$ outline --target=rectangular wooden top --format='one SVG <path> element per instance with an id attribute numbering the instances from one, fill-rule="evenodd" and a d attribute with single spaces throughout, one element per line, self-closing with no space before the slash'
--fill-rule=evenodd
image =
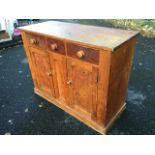
<path id="1" fill-rule="evenodd" d="M 110 28 L 102 27 L 92 26 L 77 24 L 61 22 L 53 21 L 49 21 L 43 23 L 35 24 L 22 27 L 19 28 L 20 30 L 32 32 L 45 35 L 67 40 L 86 44 L 109 49 L 113 50 L 128 40 L 136 36 L 139 32 L 130 30 L 122 30 L 114 28 Z"/>

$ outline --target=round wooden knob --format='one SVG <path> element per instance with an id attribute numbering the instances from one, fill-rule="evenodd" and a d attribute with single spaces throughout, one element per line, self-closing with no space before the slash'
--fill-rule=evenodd
<path id="1" fill-rule="evenodd" d="M 52 50 L 56 50 L 58 48 L 56 43 L 52 43 L 54 44 L 51 44 L 51 48 Z"/>
<path id="2" fill-rule="evenodd" d="M 78 58 L 83 58 L 85 55 L 84 51 L 80 50 L 82 51 L 78 51 L 76 54 Z"/>
<path id="3" fill-rule="evenodd" d="M 47 74 L 48 76 L 52 76 L 52 72 L 48 72 Z"/>
<path id="4" fill-rule="evenodd" d="M 68 82 L 67 80 L 67 85 L 72 85 L 72 81 L 70 79 Z"/>
<path id="5" fill-rule="evenodd" d="M 37 44 L 37 40 L 35 39 L 30 39 L 30 43 L 33 44 Z"/>

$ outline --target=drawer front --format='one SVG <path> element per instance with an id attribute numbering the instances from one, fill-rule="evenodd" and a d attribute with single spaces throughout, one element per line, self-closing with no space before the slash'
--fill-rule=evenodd
<path id="1" fill-rule="evenodd" d="M 79 59 L 85 61 L 95 64 L 97 64 L 98 66 L 99 62 L 99 50 L 97 50 L 89 48 L 82 47 L 77 45 L 68 43 L 67 46 L 67 55 L 71 57 Z"/>
<path id="2" fill-rule="evenodd" d="M 46 45 L 45 44 L 45 38 L 42 36 L 31 34 L 27 34 L 27 39 L 29 46 L 31 46 L 36 48 L 45 49 Z"/>
<path id="3" fill-rule="evenodd" d="M 65 47 L 64 42 L 61 41 L 56 39 L 47 38 L 47 49 L 50 51 L 65 55 L 66 55 L 65 51 Z"/>

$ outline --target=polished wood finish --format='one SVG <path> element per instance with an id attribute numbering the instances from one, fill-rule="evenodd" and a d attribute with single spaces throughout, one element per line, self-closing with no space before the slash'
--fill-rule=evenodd
<path id="1" fill-rule="evenodd" d="M 64 110 L 102 134 L 106 133 L 107 131 L 123 111 L 126 108 L 125 99 L 133 56 L 134 54 L 134 48 L 136 41 L 137 32 L 105 28 L 58 22 L 45 22 L 47 23 L 33 25 L 20 28 L 25 49 L 34 83 L 34 89 L 35 93 Z"/>
<path id="2" fill-rule="evenodd" d="M 81 59 L 81 60 L 96 64 L 99 64 L 99 50 L 94 49 L 90 48 L 88 48 L 80 46 L 73 44 L 67 44 L 67 55 L 74 58 Z"/>
<path id="3" fill-rule="evenodd" d="M 21 33 L 22 39 L 24 44 L 23 44 L 25 49 L 26 55 L 29 63 L 29 67 L 31 71 L 32 79 L 33 79 L 34 87 L 38 89 L 38 85 L 36 77 L 35 68 L 34 70 L 34 65 L 32 63 L 31 52 L 30 54 L 29 47 L 29 40 L 27 40 L 27 34 L 26 36 L 25 32 L 21 31 Z"/>
<path id="4" fill-rule="evenodd" d="M 38 41 L 36 39 L 30 38 L 30 44 L 34 44 L 34 45 L 38 43 Z"/>
<path id="5" fill-rule="evenodd" d="M 63 42 L 62 41 L 50 38 L 47 38 L 47 46 L 48 50 L 53 52 L 65 55 L 65 46 Z"/>
<path id="6" fill-rule="evenodd" d="M 31 48 L 30 47 L 31 56 L 33 65 L 35 70 L 37 82 L 38 84 L 38 88 L 48 94 L 54 97 L 55 96 L 54 93 L 53 81 L 52 77 L 53 75 L 53 71 L 50 64 L 50 60 L 47 52 L 42 51 L 37 49 Z"/>
<path id="7" fill-rule="evenodd" d="M 28 45 L 31 47 L 34 47 L 40 49 L 45 49 L 45 40 L 43 36 L 31 34 L 29 32 L 26 36 Z"/>
<path id="8" fill-rule="evenodd" d="M 70 107 L 71 105 L 72 109 L 77 111 L 86 118 L 91 119 L 91 117 L 95 117 L 96 115 L 96 106 L 97 94 L 98 72 L 98 68 L 94 67 L 93 65 L 87 64 L 83 62 L 69 58 L 67 60 L 68 78 L 68 84 L 70 103 Z"/>
<path id="9" fill-rule="evenodd" d="M 54 76 L 53 74 L 54 87 L 56 98 L 57 99 L 63 103 L 65 104 L 69 103 L 67 101 L 68 94 L 67 93 L 67 83 L 66 85 L 67 77 L 67 71 L 66 64 L 67 66 L 67 61 L 66 57 L 59 54 L 53 53 L 55 52 L 50 52 L 51 68 L 53 68 L 53 70 Z"/>
<path id="10" fill-rule="evenodd" d="M 107 108 L 107 103 L 108 105 L 107 100 L 108 92 L 109 78 L 110 74 L 111 60 L 111 56 L 112 52 L 110 51 L 101 50 L 100 55 L 99 73 L 98 82 L 98 95 L 97 112 L 97 120 L 96 120 L 99 125 L 104 126 L 105 126 L 106 117 L 104 116 L 106 116 Z"/>
<path id="11" fill-rule="evenodd" d="M 76 53 L 77 57 L 81 59 L 85 56 L 85 52 L 81 50 Z"/>
<path id="12" fill-rule="evenodd" d="M 134 49 L 136 39 L 134 38 L 133 38 L 124 45 L 117 49 L 116 52 L 112 53 L 111 64 L 110 75 L 109 82 L 108 97 L 108 101 L 106 117 L 106 123 L 104 124 L 108 124 L 108 123 L 114 116 L 117 111 L 117 109 L 120 109 L 123 105 L 125 101 L 126 94 L 130 72 L 132 60 Z M 116 108 L 113 108 L 114 107 Z"/>
<path id="13" fill-rule="evenodd" d="M 115 49 L 127 41 L 134 37 L 138 34 L 138 32 L 129 30 L 124 30 L 112 28 L 100 27 L 77 24 L 74 24 L 62 22 L 53 21 L 49 21 L 43 23 L 31 25 L 23 27 L 21 28 L 26 32 L 31 32 L 37 34 L 41 34 L 52 37 L 62 39 L 66 41 L 76 42 L 77 43 L 96 47 L 100 47 L 106 49 L 113 50 Z"/>

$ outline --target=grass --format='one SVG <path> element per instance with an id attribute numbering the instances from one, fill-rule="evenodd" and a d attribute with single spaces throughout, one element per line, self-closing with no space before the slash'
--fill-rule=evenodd
<path id="1" fill-rule="evenodd" d="M 155 38 L 155 19 L 106 19 L 108 20 L 104 19 L 99 21 L 102 22 L 106 22 L 113 25 L 113 26 L 122 28 L 136 30 L 140 31 L 140 32 L 143 36 L 151 38 Z"/>

